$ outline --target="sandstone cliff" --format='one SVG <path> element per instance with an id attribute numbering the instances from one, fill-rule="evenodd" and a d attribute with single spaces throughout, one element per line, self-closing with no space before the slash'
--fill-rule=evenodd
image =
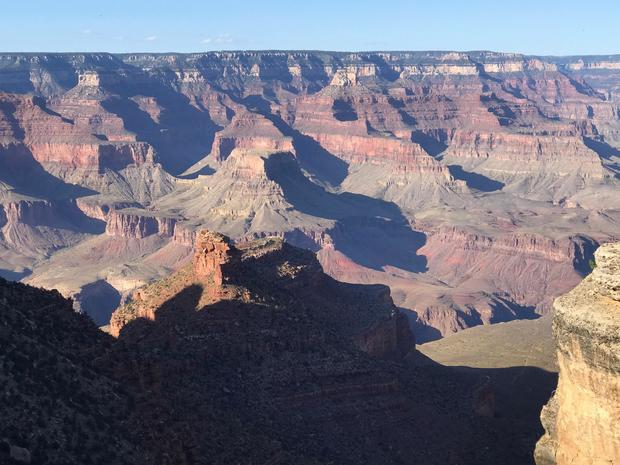
<path id="1" fill-rule="evenodd" d="M 541 417 L 546 433 L 537 445 L 535 456 L 538 465 L 600 465 L 617 463 L 620 459 L 620 244 L 608 244 L 600 247 L 596 253 L 596 268 L 583 282 L 570 292 L 556 300 L 553 328 L 560 372 L 558 387 L 553 397 L 543 409 Z"/>

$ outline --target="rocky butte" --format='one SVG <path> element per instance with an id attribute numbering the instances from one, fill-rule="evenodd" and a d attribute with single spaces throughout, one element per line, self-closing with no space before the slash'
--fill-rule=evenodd
<path id="1" fill-rule="evenodd" d="M 281 306 L 278 300 L 283 292 L 296 294 L 295 298 L 305 307 L 314 301 L 321 308 L 313 310 L 332 320 L 330 324 L 342 325 L 341 329 L 361 350 L 378 357 L 402 357 L 414 348 L 414 340 L 405 317 L 393 304 L 385 287 L 366 287 L 337 283 L 325 275 L 312 253 L 293 248 L 278 238 L 270 238 L 236 245 L 226 236 L 206 230 L 197 232 L 194 258 L 190 264 L 163 280 L 137 290 L 134 299 L 126 306 L 120 308 L 113 314 L 110 325 L 111 334 L 118 337 L 125 326 L 137 318 L 158 321 L 164 303 L 190 287 L 200 290 L 195 308 L 204 308 L 209 305 L 227 305 L 234 301 L 247 305 L 256 304 Z M 339 304 L 345 306 L 336 308 L 339 293 L 346 299 Z M 328 303 L 330 297 L 334 297 L 334 302 Z"/>
<path id="2" fill-rule="evenodd" d="M 620 243 L 603 245 L 596 253 L 596 268 L 585 280 L 569 293 L 557 299 L 554 305 L 555 312 L 553 330 L 556 343 L 559 368 L 559 380 L 556 392 L 543 410 L 541 419 L 546 431 L 536 447 L 536 464 L 541 465 L 599 465 L 616 463 L 620 458 Z"/>

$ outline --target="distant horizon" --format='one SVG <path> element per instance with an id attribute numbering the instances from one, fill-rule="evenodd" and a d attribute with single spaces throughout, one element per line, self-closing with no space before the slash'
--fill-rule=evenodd
<path id="1" fill-rule="evenodd" d="M 391 53 L 395 54 L 402 53 L 460 53 L 464 54 L 489 53 L 508 56 L 512 55 L 526 57 L 551 58 L 562 58 L 615 57 L 620 58 L 620 51 L 616 53 L 592 53 L 557 55 L 551 54 L 532 54 L 515 51 L 483 50 L 433 49 L 411 49 L 389 50 L 385 49 L 367 50 L 339 50 L 317 49 L 220 49 L 222 50 L 172 51 L 129 51 L 117 52 L 101 50 L 86 51 L 82 50 L 54 51 L 50 50 L 38 51 L 0 51 L 0 55 L 94 55 L 98 54 L 117 55 L 197 55 L 227 53 L 315 53 L 338 54 L 370 54 Z"/>
<path id="2" fill-rule="evenodd" d="M 357 0 L 298 2 L 271 0 L 263 2 L 238 1 L 225 4 L 209 1 L 175 0 L 174 4 L 165 0 L 108 0 L 105 5 L 77 0 L 50 1 L 46 0 L 30 0 L 26 2 L 9 2 L 2 6 L 0 41 L 4 48 L 19 53 L 201 53 L 217 51 L 258 51 L 283 50 L 348 52 L 352 50 L 369 51 L 456 51 L 506 50 L 529 56 L 595 56 L 620 54 L 620 37 L 617 33 L 617 23 L 620 18 L 620 2 L 609 0 L 594 0 L 585 5 L 577 0 L 523 0 L 517 5 L 484 0 L 428 2 L 420 0 Z"/>

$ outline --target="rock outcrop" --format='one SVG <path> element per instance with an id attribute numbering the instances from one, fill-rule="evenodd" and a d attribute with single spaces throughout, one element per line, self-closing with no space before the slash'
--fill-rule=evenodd
<path id="1" fill-rule="evenodd" d="M 158 234 L 167 237 L 173 237 L 177 219 L 169 217 L 154 215 L 152 212 L 128 209 L 120 209 L 122 210 L 111 209 L 105 218 L 106 224 L 106 234 L 112 236 L 134 238 L 140 239 L 154 234 Z"/>
<path id="2" fill-rule="evenodd" d="M 553 397 L 542 411 L 541 420 L 547 432 L 537 445 L 535 456 L 538 465 L 599 465 L 616 463 L 620 458 L 620 244 L 608 244 L 600 247 L 595 254 L 596 266 L 591 274 L 573 290 L 555 301 L 554 331 L 560 375 L 557 389 Z"/>
<path id="3" fill-rule="evenodd" d="M 415 346 L 406 317 L 395 308 L 386 288 L 374 288 L 367 291 L 359 287 L 360 297 L 355 297 L 347 287 L 334 281 L 322 272 L 321 268 L 313 254 L 291 247 L 278 238 L 267 238 L 236 245 L 227 237 L 219 233 L 203 230 L 196 234 L 195 252 L 192 263 L 164 280 L 136 291 L 134 300 L 113 314 L 110 325 L 110 333 L 118 337 L 124 327 L 137 318 L 157 319 L 157 309 L 168 299 L 188 286 L 200 283 L 202 287 L 199 306 L 212 305 L 220 301 L 249 303 L 274 301 L 269 305 L 281 306 L 272 295 L 264 296 L 267 289 L 278 296 L 281 291 L 288 293 L 297 290 L 298 295 L 293 299 L 300 299 L 302 295 L 322 306 L 322 312 L 334 312 L 328 318 L 346 323 L 347 329 L 343 329 L 360 349 L 375 356 L 403 356 Z M 335 293 L 330 297 L 347 307 L 362 303 L 361 296 L 365 294 L 368 300 L 363 304 L 369 308 L 359 311 L 356 316 L 343 314 L 329 302 L 330 292 Z M 262 281 L 258 288 L 255 280 Z"/>
<path id="4" fill-rule="evenodd" d="M 218 161 L 222 161 L 226 159 L 234 149 L 257 150 L 266 150 L 276 152 L 290 152 L 294 150 L 291 138 L 285 136 L 266 118 L 259 114 L 246 111 L 243 111 L 236 114 L 228 126 L 223 130 L 217 133 L 213 144 L 212 153 L 213 157 Z"/>
<path id="5" fill-rule="evenodd" d="M 224 275 L 229 273 L 230 268 L 234 266 L 238 260 L 238 252 L 228 237 L 219 234 L 204 230 L 199 232 L 197 235 L 194 260 L 194 272 L 197 277 L 212 279 L 214 287 L 218 288 L 224 283 Z"/>

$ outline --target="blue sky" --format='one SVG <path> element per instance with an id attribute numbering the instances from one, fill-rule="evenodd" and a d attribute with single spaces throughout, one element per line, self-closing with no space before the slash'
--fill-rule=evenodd
<path id="1" fill-rule="evenodd" d="M 495 0 L 430 1 L 406 0 L 315 0 L 311 1 L 257 0 L 190 1 L 186 0 L 106 0 L 97 2 L 89 0 L 5 0 L 0 5 L 0 51 L 30 51 L 187 52 L 230 49 L 285 49 L 360 50 L 488 50 L 520 52 L 530 54 L 605 54 L 620 53 L 620 0 L 581 1 L 565 0 Z"/>

